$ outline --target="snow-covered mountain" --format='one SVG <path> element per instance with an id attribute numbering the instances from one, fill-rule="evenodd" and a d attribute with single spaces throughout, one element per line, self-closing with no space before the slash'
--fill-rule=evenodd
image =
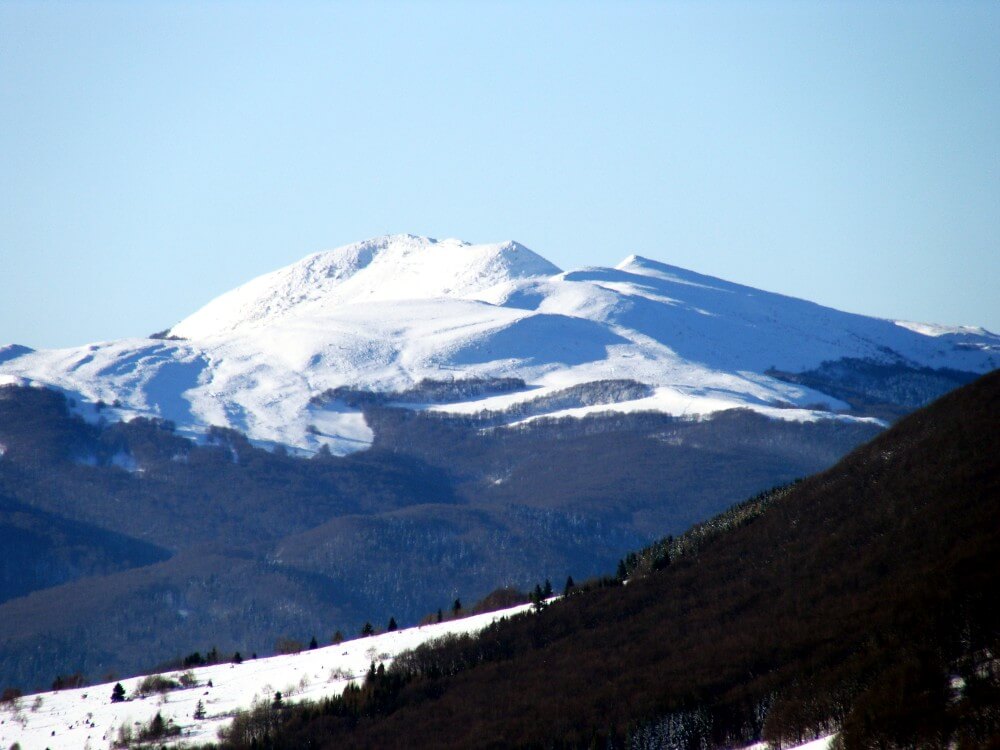
<path id="1" fill-rule="evenodd" d="M 48 384 L 66 392 L 86 417 L 156 416 L 173 421 L 183 431 L 197 434 L 214 425 L 236 428 L 257 441 L 312 451 L 324 445 L 340 455 L 369 446 L 373 434 L 360 410 L 334 398 L 317 398 L 337 386 L 396 393 L 425 379 L 520 378 L 526 387 L 442 404 L 408 404 L 412 407 L 462 413 L 505 409 L 526 401 L 549 405 L 530 409 L 530 416 L 578 416 L 596 411 L 657 411 L 690 417 L 742 406 L 783 420 L 857 419 L 837 412 L 847 405 L 833 396 L 764 374 L 772 369 L 796 374 L 844 358 L 982 373 L 1000 366 L 1000 336 L 977 328 L 949 328 L 879 319 L 841 312 L 797 299 L 753 289 L 632 255 L 614 268 L 589 268 L 565 272 L 516 242 L 479 245 L 405 235 L 381 237 L 310 256 L 224 294 L 156 338 L 122 340 L 60 350 L 34 351 L 19 346 L 0 347 L 0 382 Z M 644 384 L 603 398 L 538 400 L 577 385 L 610 380 Z"/>

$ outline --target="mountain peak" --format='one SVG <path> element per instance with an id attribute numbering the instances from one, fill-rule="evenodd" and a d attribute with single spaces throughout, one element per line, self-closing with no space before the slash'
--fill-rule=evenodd
<path id="1" fill-rule="evenodd" d="M 377 237 L 308 256 L 220 296 L 155 340 L 129 340 L 47 352 L 0 349 L 0 377 L 53 384 L 81 403 L 119 403 L 116 414 L 157 415 L 195 433 L 212 424 L 245 431 L 251 438 L 312 450 L 326 444 L 341 454 L 369 446 L 374 436 L 361 411 L 315 399 L 338 387 L 399 393 L 426 379 L 516 379 L 530 388 L 449 405 L 456 414 L 502 410 L 540 398 L 546 405 L 538 413 L 559 418 L 581 416 L 611 407 L 602 397 L 549 397 L 573 388 L 593 387 L 604 394 L 608 382 L 640 383 L 646 396 L 621 402 L 614 411 L 659 411 L 678 416 L 702 415 L 735 408 L 750 408 L 773 418 L 805 420 L 840 417 L 815 408 L 844 409 L 839 398 L 771 374 L 802 374 L 845 360 L 978 373 L 994 369 L 1000 361 L 1000 338 L 988 332 L 898 323 L 833 310 L 807 301 L 762 291 L 632 254 L 616 268 L 591 267 L 565 273 L 516 241 L 483 244 L 402 234 Z"/>
<path id="2" fill-rule="evenodd" d="M 615 267 L 618 270 L 637 275 L 648 276 L 674 282 L 719 288 L 740 287 L 741 285 L 715 277 L 695 272 L 691 270 L 638 255 L 632 254 L 626 258 Z"/>
<path id="3" fill-rule="evenodd" d="M 407 234 L 381 236 L 310 255 L 295 263 L 257 278 L 217 298 L 172 328 L 171 334 L 186 338 L 199 338 L 264 324 L 299 312 L 308 313 L 343 305 L 377 302 L 443 298 L 475 299 L 479 293 L 503 283 L 533 277 L 547 277 L 559 273 L 560 269 L 524 246 L 514 241 L 475 245 L 456 239 L 439 240 Z"/>

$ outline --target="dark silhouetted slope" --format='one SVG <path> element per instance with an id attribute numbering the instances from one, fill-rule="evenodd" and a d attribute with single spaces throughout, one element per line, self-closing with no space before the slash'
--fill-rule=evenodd
<path id="1" fill-rule="evenodd" d="M 1000 419 L 1000 374 L 991 374 L 908 417 L 825 472 L 809 478 L 722 533 L 707 535 L 700 547 L 628 585 L 598 589 L 491 628 L 481 638 L 459 640 L 392 665 L 385 676 L 374 675 L 358 694 L 291 713 L 284 734 L 271 747 L 352 747 L 589 747 L 613 739 L 620 747 L 697 747 L 704 743 L 735 746 L 761 737 L 786 744 L 843 727 L 842 740 L 847 747 L 980 746 L 1000 741 L 1000 607 Z"/>
<path id="2" fill-rule="evenodd" d="M 0 603 L 36 590 L 58 585 L 91 575 L 101 575 L 160 562 L 168 558 L 170 553 L 160 547 L 90 525 L 65 519 L 27 506 L 0 495 L 0 547 L 3 551 L 0 561 Z"/>

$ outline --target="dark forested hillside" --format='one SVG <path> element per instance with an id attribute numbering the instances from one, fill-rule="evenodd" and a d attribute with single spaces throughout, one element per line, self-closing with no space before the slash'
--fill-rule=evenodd
<path id="1" fill-rule="evenodd" d="M 184 438 L 163 420 L 137 419 L 127 423 L 85 423 L 61 394 L 45 389 L 0 387 L 0 495 L 4 502 L 0 533 L 19 536 L 0 559 L 0 577 L 13 600 L 0 604 L 0 685 L 46 687 L 57 674 L 82 672 L 92 679 L 146 669 L 198 647 L 269 654 L 276 639 L 356 632 L 365 620 L 412 623 L 459 597 L 471 602 L 502 584 L 525 588 L 544 578 L 587 577 L 612 568 L 620 556 L 664 534 L 676 533 L 756 491 L 820 470 L 878 431 L 878 426 L 826 420 L 811 424 L 777 421 L 739 410 L 696 422 L 653 414 L 596 416 L 587 419 L 542 422 L 518 428 L 490 426 L 481 419 L 440 417 L 391 407 L 371 397 L 364 409 L 375 434 L 374 448 L 345 457 L 302 458 L 253 446 L 240 433 L 214 428 L 201 445 Z M 85 602 L 66 619 L 65 601 Z M 121 611 L 130 613 L 127 631 L 118 626 Z"/>
<path id="2" fill-rule="evenodd" d="M 104 574 L 152 564 L 167 559 L 170 553 L 160 547 L 84 523 L 76 522 L 22 504 L 0 495 L 0 548 L 3 552 L 3 559 L 0 563 L 0 603 L 36 590 L 58 585 L 87 575 Z"/>
<path id="3" fill-rule="evenodd" d="M 678 545 L 657 546 L 674 552 L 636 574 L 626 585 L 606 586 L 562 600 L 537 613 L 500 622 L 476 638 L 455 638 L 403 658 L 342 698 L 270 715 L 282 727 L 257 747 L 577 747 L 684 748 L 743 744 L 761 737 L 782 745 L 838 730 L 844 747 L 997 747 L 1000 739 L 1000 460 L 1000 374 L 993 373 L 917 412 L 828 470 L 784 491 L 761 497 Z"/>
<path id="4" fill-rule="evenodd" d="M 976 379 L 976 374 L 944 368 L 936 369 L 898 362 L 890 364 L 852 358 L 844 358 L 839 360 L 823 362 L 818 368 L 798 373 L 781 372 L 772 368 L 767 374 L 785 381 L 807 386 L 832 395 L 848 403 L 855 414 L 864 414 L 890 420 L 894 420 L 954 389 Z"/>

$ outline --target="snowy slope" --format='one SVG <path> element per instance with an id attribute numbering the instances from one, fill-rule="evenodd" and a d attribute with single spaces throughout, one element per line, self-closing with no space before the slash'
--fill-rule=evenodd
<path id="1" fill-rule="evenodd" d="M 514 242 L 489 245 L 471 245 L 455 240 L 436 242 L 409 235 L 375 239 L 311 255 L 294 264 L 257 278 L 221 296 L 174 327 L 170 333 L 186 338 L 204 338 L 235 331 L 268 326 L 290 317 L 320 319 L 336 308 L 345 305 L 443 298 L 478 299 L 485 290 L 514 280 L 556 274 L 559 269 L 531 251 Z"/>
<path id="2" fill-rule="evenodd" d="M 173 420 L 183 432 L 200 433 L 210 424 L 237 428 L 261 443 L 280 443 L 310 452 L 325 444 L 341 455 L 368 446 L 373 436 L 361 413 L 337 401 L 316 405 L 314 397 L 333 387 L 349 386 L 382 391 L 404 389 L 425 378 L 519 377 L 531 387 L 514 394 L 430 408 L 469 413 L 524 401 L 576 385 L 603 380 L 634 380 L 652 387 L 652 394 L 623 403 L 562 407 L 552 413 L 571 417 L 600 410 L 655 410 L 689 417 L 741 406 L 782 419 L 850 418 L 814 408 L 844 408 L 834 397 L 765 376 L 768 367 L 796 373 L 845 357 L 984 373 L 1000 365 L 1000 337 L 983 330 L 896 322 L 840 312 L 801 300 L 753 289 L 632 255 L 614 268 L 589 268 L 565 273 L 517 242 L 477 245 L 402 235 L 374 239 L 311 256 L 224 294 L 170 329 L 171 339 L 133 339 L 51 351 L 12 347 L 0 348 L 0 382 L 40 383 L 65 390 L 88 418 L 126 418 L 140 414 Z M 115 406 L 97 414 L 97 401 Z"/>
<path id="3" fill-rule="evenodd" d="M 129 699 L 119 703 L 110 702 L 114 681 L 82 688 L 24 696 L 14 705 L 0 705 L 0 747 L 7 748 L 17 741 L 23 750 L 73 750 L 110 748 L 122 725 L 146 724 L 159 712 L 165 720 L 170 719 L 182 729 L 182 734 L 167 745 L 176 747 L 216 741 L 219 729 L 227 725 L 237 709 L 249 709 L 255 700 L 270 701 L 279 690 L 285 700 L 318 699 L 340 694 L 351 681 L 362 682 L 372 662 L 389 664 L 397 654 L 444 635 L 477 632 L 498 619 L 527 611 L 532 605 L 520 605 L 512 608 L 440 623 L 405 629 L 294 654 L 191 669 L 196 685 L 143 698 L 137 695 L 141 677 L 120 680 Z M 200 720 L 193 717 L 199 700 L 203 703 L 206 717 Z M 177 683 L 182 672 L 164 673 Z"/>
<path id="4" fill-rule="evenodd" d="M 19 743 L 22 750 L 109 750 L 123 725 L 138 731 L 138 725 L 147 724 L 158 713 L 181 729 L 180 735 L 162 743 L 168 747 L 180 748 L 217 741 L 219 730 L 228 725 L 236 711 L 250 709 L 255 702 L 271 701 L 279 690 L 285 701 L 315 700 L 340 694 L 350 682 L 362 682 L 372 662 L 390 664 L 397 654 L 444 635 L 478 632 L 496 620 L 531 610 L 531 605 L 525 604 L 494 612 L 372 636 L 298 653 L 190 669 L 195 681 L 192 686 L 146 697 L 137 695 L 142 676 L 120 680 L 128 700 L 118 703 L 110 702 L 114 681 L 82 688 L 23 696 L 12 704 L 0 704 L 0 748 Z M 832 736 L 801 745 L 801 750 L 828 750 Z M 202 720 L 193 717 L 200 700 L 206 714 Z M 163 673 L 177 683 L 183 671 Z M 766 743 L 759 743 L 744 750 L 766 750 Z"/>

